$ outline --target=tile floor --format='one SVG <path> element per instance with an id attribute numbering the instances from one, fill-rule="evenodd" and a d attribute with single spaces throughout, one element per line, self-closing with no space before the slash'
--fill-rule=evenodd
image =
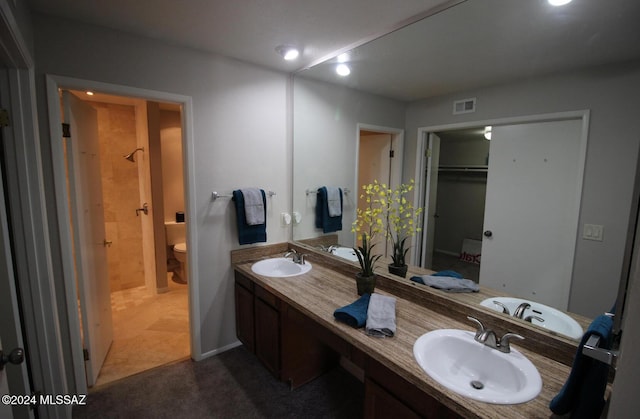
<path id="1" fill-rule="evenodd" d="M 156 295 L 149 294 L 143 286 L 114 292 L 111 294 L 114 337 L 111 347 L 98 377 L 96 387 L 152 368 L 190 357 L 187 285 L 177 284 L 169 280 L 169 292 Z"/>

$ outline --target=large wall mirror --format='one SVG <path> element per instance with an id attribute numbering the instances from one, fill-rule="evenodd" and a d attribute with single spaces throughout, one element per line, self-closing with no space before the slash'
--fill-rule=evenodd
<path id="1" fill-rule="evenodd" d="M 519 297 L 536 299 L 536 289 L 544 302 L 568 312 L 591 318 L 610 310 L 618 293 L 629 226 L 640 138 L 637 99 L 640 93 L 640 32 L 637 28 L 640 1 L 576 0 L 562 7 L 552 7 L 547 1 L 467 0 L 316 66 L 297 73 L 294 82 L 294 136 L 293 211 L 299 214 L 299 223 L 293 225 L 293 240 L 302 241 L 326 234 L 315 225 L 316 188 L 326 185 L 344 188 L 342 229 L 336 232 L 339 245 L 354 246 L 352 229 L 364 165 L 392 182 L 417 181 L 416 200 L 427 204 L 425 232 L 412 246 L 412 264 L 434 268 L 434 252 L 458 256 L 466 238 L 469 245 L 481 243 L 483 251 L 479 267 L 469 272 L 478 280 Z M 534 165 L 542 176 L 526 175 L 514 190 L 506 181 L 511 179 L 508 164 Z M 491 231 L 496 242 L 508 234 L 511 238 L 507 250 L 483 254 Z M 337 76 L 335 68 L 342 61 L 352 70 L 348 77 Z M 509 149 L 513 142 L 527 136 L 520 150 Z M 492 140 L 484 139 L 485 126 L 492 126 Z M 560 296 L 557 301 L 542 295 Z M 526 149 L 536 143 L 539 149 Z"/>

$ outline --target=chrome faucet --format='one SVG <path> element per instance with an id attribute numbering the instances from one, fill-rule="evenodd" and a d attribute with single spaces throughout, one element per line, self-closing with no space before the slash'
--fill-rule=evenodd
<path id="1" fill-rule="evenodd" d="M 485 328 L 482 322 L 474 317 L 468 316 L 467 318 L 477 324 L 478 326 L 474 339 L 478 342 L 504 353 L 510 353 L 510 339 L 514 338 L 523 340 L 525 338 L 515 333 L 506 333 L 499 340 L 496 334 L 493 330 Z"/>
<path id="2" fill-rule="evenodd" d="M 521 319 L 523 319 L 524 314 L 525 310 L 526 310 L 532 306 L 529 303 L 525 302 L 523 302 L 517 307 L 513 315 L 515 317 Z"/>
<path id="3" fill-rule="evenodd" d="M 503 314 L 511 315 L 510 314 L 510 312 L 507 306 L 499 301 L 493 300 L 492 302 L 497 305 L 501 307 L 502 309 Z"/>
<path id="4" fill-rule="evenodd" d="M 295 249 L 290 249 L 289 251 L 285 253 L 283 257 L 286 258 L 290 256 L 292 257 L 293 264 L 294 263 L 304 265 L 305 263 L 305 258 L 307 255 L 302 253 L 298 253 Z"/>

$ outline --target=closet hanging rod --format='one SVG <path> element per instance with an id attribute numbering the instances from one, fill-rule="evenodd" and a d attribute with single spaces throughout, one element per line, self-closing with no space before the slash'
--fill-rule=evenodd
<path id="1" fill-rule="evenodd" d="M 216 201 L 219 198 L 233 198 L 233 195 L 231 194 L 220 194 L 216 191 L 213 191 L 212 194 L 212 201 Z M 277 194 L 276 193 L 272 191 L 269 191 L 265 193 L 270 197 L 271 197 Z"/>

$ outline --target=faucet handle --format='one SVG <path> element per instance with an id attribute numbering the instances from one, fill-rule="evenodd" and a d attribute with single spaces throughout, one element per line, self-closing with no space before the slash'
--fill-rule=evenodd
<path id="1" fill-rule="evenodd" d="M 510 312 L 506 305 L 498 301 L 494 300 L 492 302 L 497 305 L 501 307 L 504 315 L 505 314 L 510 315 Z"/>
<path id="2" fill-rule="evenodd" d="M 476 323 L 478 327 L 476 332 L 475 334 L 475 338 L 477 338 L 483 333 L 487 330 L 486 329 L 484 325 L 481 321 L 476 318 L 471 316 L 467 316 L 467 320 L 468 319 Z"/>
<path id="3" fill-rule="evenodd" d="M 538 316 L 532 315 L 530 315 L 523 319 L 527 322 L 532 323 L 532 320 L 536 320 L 540 322 L 544 322 L 545 320 L 542 318 Z"/>
<path id="4" fill-rule="evenodd" d="M 518 334 L 509 332 L 502 336 L 499 343 L 499 347 L 498 349 L 502 352 L 506 353 L 510 353 L 510 339 L 514 338 L 517 339 L 522 340 L 526 339 L 522 336 Z"/>

